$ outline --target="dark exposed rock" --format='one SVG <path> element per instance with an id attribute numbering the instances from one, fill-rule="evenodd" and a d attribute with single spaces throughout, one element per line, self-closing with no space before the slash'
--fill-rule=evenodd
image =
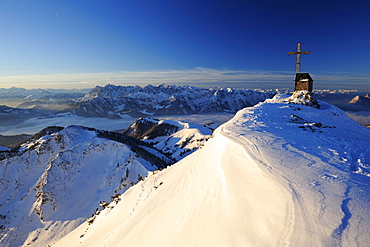
<path id="1" fill-rule="evenodd" d="M 144 118 L 140 118 L 136 120 L 134 124 L 128 127 L 123 133 L 129 136 L 133 137 L 137 139 L 141 139 L 145 137 L 148 139 L 153 139 L 159 136 L 161 136 L 170 135 L 174 133 L 178 130 L 178 126 L 177 126 L 162 122 L 159 121 L 161 120 Z"/>

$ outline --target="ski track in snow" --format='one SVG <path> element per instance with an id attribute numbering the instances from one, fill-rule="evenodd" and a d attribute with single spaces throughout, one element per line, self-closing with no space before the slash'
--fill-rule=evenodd
<path id="1" fill-rule="evenodd" d="M 344 198 L 346 198 L 342 201 L 341 208 L 343 212 L 343 217 L 341 221 L 341 224 L 334 230 L 332 234 L 333 238 L 338 239 L 339 242 L 341 242 L 343 233 L 345 230 L 349 225 L 349 221 L 352 216 L 352 215 L 348 206 L 349 202 L 350 204 L 351 199 L 349 196 L 349 191 L 350 193 L 351 186 L 348 186 L 344 194 Z"/>

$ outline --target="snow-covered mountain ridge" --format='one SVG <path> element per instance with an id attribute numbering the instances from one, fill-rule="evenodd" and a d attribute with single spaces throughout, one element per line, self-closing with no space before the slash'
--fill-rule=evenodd
<path id="1" fill-rule="evenodd" d="M 117 117 L 121 117 L 126 115 L 137 116 L 194 114 L 193 113 L 218 112 L 235 112 L 247 106 L 253 105 L 273 96 L 272 92 L 263 92 L 256 90 L 240 90 L 228 88 L 218 88 L 210 89 L 187 86 L 164 85 L 156 86 L 149 85 L 144 87 L 134 86 L 123 86 L 107 85 L 103 87 L 97 86 L 86 94 L 82 101 L 77 104 L 74 113 L 84 116 Z"/>
<path id="2" fill-rule="evenodd" d="M 273 99 L 239 111 L 233 119 L 218 128 L 203 148 L 161 172 L 151 174 L 143 181 L 132 187 L 120 197 L 121 201 L 111 210 L 103 210 L 89 227 L 86 222 L 52 246 L 368 246 L 370 242 L 368 227 L 370 223 L 370 130 L 357 124 L 346 116 L 344 112 L 333 106 L 320 101 L 320 109 L 288 102 L 285 95 L 278 95 Z"/>
<path id="3" fill-rule="evenodd" d="M 208 128 L 178 121 L 142 119 L 135 122 L 149 121 L 153 122 L 151 134 L 152 139 L 164 138 L 171 139 L 174 134 L 180 143 L 184 138 L 189 142 L 185 145 L 172 147 L 176 142 L 157 141 L 153 143 L 123 134 L 79 126 L 60 127 L 56 126 L 47 127 L 33 136 L 26 142 L 11 150 L 5 149 L 0 151 L 0 240 L 1 246 L 18 246 L 22 245 L 45 246 L 51 241 L 55 241 L 75 228 L 93 214 L 87 221 L 91 223 L 100 211 L 95 209 L 112 208 L 119 200 L 114 196 L 120 194 L 139 181 L 151 171 L 170 165 L 194 151 L 210 136 L 211 132 Z M 162 143 L 169 150 L 163 150 L 154 146 Z M 197 144 L 189 146 L 193 138 Z M 205 128 L 208 136 L 201 135 Z M 162 132 L 154 131 L 160 128 Z"/>
<path id="4" fill-rule="evenodd" d="M 124 191 L 141 177 L 145 177 L 149 171 L 156 169 L 152 164 L 136 155 L 127 145 L 121 143 L 98 137 L 98 133 L 94 130 L 76 126 L 72 126 L 65 128 L 50 128 L 21 146 L 17 154 L 1 161 L 0 172 L 1 176 L 0 185 L 1 189 L 0 198 L 1 223 L 0 236 L 1 246 L 18 246 L 22 245 L 45 246 L 43 243 L 59 238 L 84 221 L 99 205 L 99 201 L 111 201 L 111 196 Z"/>
<path id="5" fill-rule="evenodd" d="M 213 129 L 213 123 L 206 124 L 206 126 L 178 121 L 170 120 L 160 120 L 148 118 L 141 118 L 134 121 L 136 122 L 123 132 L 128 135 L 153 145 L 153 147 L 165 154 L 174 160 L 178 161 L 201 147 L 211 137 Z"/>
<path id="6" fill-rule="evenodd" d="M 0 123 L 4 125 L 9 124 L 13 124 L 17 122 L 18 121 L 22 121 L 22 119 L 26 119 L 32 117 L 32 116 L 36 116 L 38 115 L 37 112 L 36 112 L 31 109 L 26 109 L 14 108 L 3 105 L 0 105 L 0 115 L 1 121 Z"/>
<path id="7" fill-rule="evenodd" d="M 370 95 L 368 94 L 364 96 L 358 96 L 360 95 L 355 96 L 350 102 L 349 100 L 349 103 L 354 104 L 365 106 L 370 106 Z"/>

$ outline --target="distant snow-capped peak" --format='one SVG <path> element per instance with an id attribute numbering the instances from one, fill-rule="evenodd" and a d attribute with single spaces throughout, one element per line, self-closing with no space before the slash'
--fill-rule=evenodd
<path id="1" fill-rule="evenodd" d="M 224 88 L 210 88 L 210 89 L 185 86 L 166 85 L 154 86 L 150 85 L 142 87 L 106 85 L 105 87 L 98 86 L 87 93 L 73 111 L 77 114 L 87 116 L 91 116 L 118 117 L 126 115 L 136 116 L 161 115 L 171 115 L 213 112 L 236 112 L 244 107 L 254 105 L 268 98 L 272 97 L 273 93 L 269 92 L 262 92 L 258 90 L 248 90 Z"/>

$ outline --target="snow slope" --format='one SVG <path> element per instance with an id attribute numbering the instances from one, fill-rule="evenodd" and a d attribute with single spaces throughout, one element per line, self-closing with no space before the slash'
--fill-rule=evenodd
<path id="1" fill-rule="evenodd" d="M 0 151 L 6 151 L 11 150 L 9 148 L 2 146 L 0 146 Z"/>
<path id="2" fill-rule="evenodd" d="M 131 183 L 136 183 L 139 177 L 145 177 L 149 171 L 156 169 L 150 163 L 138 157 L 127 145 L 117 142 L 98 137 L 96 131 L 77 126 L 70 126 L 65 128 L 55 127 L 44 130 L 40 136 L 22 145 L 21 150 L 17 155 L 0 161 L 0 246 L 46 246 L 51 241 L 56 241 L 72 230 L 87 219 L 99 206 L 99 201 L 112 201 L 111 197 L 128 189 Z"/>
<path id="3" fill-rule="evenodd" d="M 145 180 L 132 187 L 121 196 L 121 200 L 114 208 L 102 211 L 91 225 L 84 224 L 52 246 L 370 246 L 370 227 L 370 130 L 357 124 L 337 108 L 322 102 L 320 109 L 286 102 L 287 95 L 278 95 L 273 99 L 239 111 L 233 119 L 218 128 L 213 138 L 208 141 L 203 148 L 163 171 L 150 174 Z"/>

